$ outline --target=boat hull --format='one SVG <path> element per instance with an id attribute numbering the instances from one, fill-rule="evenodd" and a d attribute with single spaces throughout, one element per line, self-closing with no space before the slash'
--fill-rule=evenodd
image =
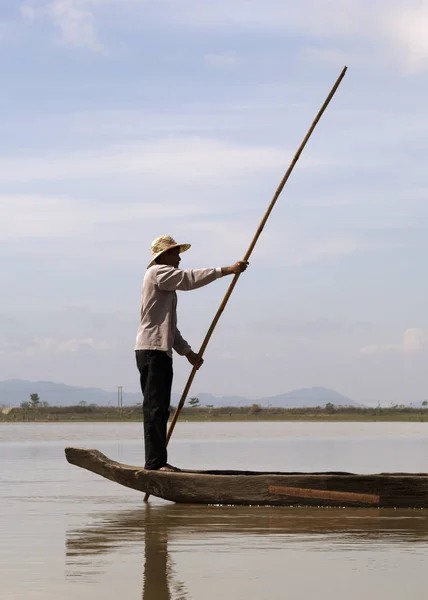
<path id="1" fill-rule="evenodd" d="M 177 472 L 152 471 L 139 467 L 122 464 L 110 459 L 96 449 L 74 448 L 64 449 L 68 462 L 97 474 L 129 488 L 176 503 L 201 504 L 296 506 L 378 507 L 393 508 L 428 508 L 428 474 L 391 473 L 367 475 L 334 472 L 328 473 L 272 473 L 241 471 L 195 471 L 185 470 Z"/>

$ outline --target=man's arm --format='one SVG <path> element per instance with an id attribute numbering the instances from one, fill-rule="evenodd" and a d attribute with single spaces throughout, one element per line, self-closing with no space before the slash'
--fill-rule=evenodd
<path id="1" fill-rule="evenodd" d="M 179 355 L 186 356 L 191 350 L 191 348 L 187 341 L 185 341 L 177 327 L 175 330 L 175 335 L 174 339 L 173 348 Z"/>
<path id="2" fill-rule="evenodd" d="M 186 340 L 185 341 L 177 327 L 176 329 L 174 341 L 173 348 L 178 354 L 186 356 L 191 365 L 199 369 L 203 362 L 203 359 L 199 357 L 196 353 L 192 351 L 190 346 Z"/>
<path id="3" fill-rule="evenodd" d="M 204 286 L 223 276 L 241 273 L 247 269 L 248 262 L 240 261 L 231 266 L 217 268 L 201 269 L 185 270 L 177 269 L 168 265 L 162 265 L 157 271 L 156 278 L 159 289 L 163 291 L 172 291 L 179 290 L 186 291 L 199 288 Z"/>

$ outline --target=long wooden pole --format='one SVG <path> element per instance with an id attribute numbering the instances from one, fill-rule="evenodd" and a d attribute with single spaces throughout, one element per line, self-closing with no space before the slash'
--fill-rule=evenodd
<path id="1" fill-rule="evenodd" d="M 347 71 L 347 67 L 345 66 L 335 83 L 318 113 L 291 162 L 274 195 L 265 214 L 262 219 L 259 226 L 247 251 L 244 256 L 243 261 L 248 261 L 259 238 L 280 194 L 284 187 L 302 152 L 320 119 L 334 95 Z M 240 276 L 239 273 L 234 276 L 230 285 L 210 326 L 199 351 L 198 356 L 202 357 L 218 322 L 224 310 L 236 284 Z M 167 443 L 169 442 L 176 423 L 180 414 L 197 371 L 194 366 L 192 370 L 170 424 L 167 434 Z M 149 499 L 149 494 L 145 494 L 144 500 L 145 502 Z"/>

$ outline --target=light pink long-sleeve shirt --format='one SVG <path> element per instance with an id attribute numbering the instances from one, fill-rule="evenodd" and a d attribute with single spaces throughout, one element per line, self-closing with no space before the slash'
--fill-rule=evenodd
<path id="1" fill-rule="evenodd" d="M 212 282 L 222 276 L 221 268 L 216 268 L 185 270 L 178 269 L 171 266 L 155 264 L 147 270 L 143 282 L 141 301 L 141 312 L 140 323 L 137 335 L 135 350 L 155 350 L 166 351 L 171 357 L 173 348 L 179 355 L 186 355 L 191 349 L 190 345 L 183 338 L 177 327 L 177 319 L 176 312 L 177 300 L 176 289 L 185 291 L 200 288 Z"/>

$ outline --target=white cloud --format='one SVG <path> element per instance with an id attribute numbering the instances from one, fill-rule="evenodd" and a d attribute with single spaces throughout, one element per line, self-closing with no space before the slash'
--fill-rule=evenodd
<path id="1" fill-rule="evenodd" d="M 79 236 L 91 234 L 96 226 L 102 224 L 118 224 L 124 221 L 132 222 L 137 219 L 156 219 L 180 217 L 215 212 L 216 208 L 196 203 L 184 202 L 179 204 L 173 200 L 160 204 L 152 202 L 93 202 L 84 198 L 37 196 L 0 196 L 0 219 L 2 226 L 0 233 L 0 241 L 5 241 L 13 239 L 38 238 L 44 239 L 48 237 L 59 238 Z"/>
<path id="2" fill-rule="evenodd" d="M 92 15 L 89 11 L 77 8 L 76 3 L 71 0 L 57 0 L 51 4 L 49 9 L 52 20 L 57 25 L 61 32 L 61 41 L 65 44 L 80 46 L 87 46 L 98 51 L 101 47 L 95 32 Z"/>
<path id="3" fill-rule="evenodd" d="M 428 4 L 419 2 L 417 6 L 412 6 L 406 1 L 386 16 L 385 23 L 385 34 L 390 36 L 391 40 L 396 46 L 395 51 L 396 57 L 406 68 L 409 72 L 418 72 L 428 68 Z"/>
<path id="4" fill-rule="evenodd" d="M 404 333 L 403 340 L 403 348 L 404 352 L 418 352 L 422 350 L 427 347 L 428 343 L 428 334 L 419 328 L 410 328 Z"/>
<path id="5" fill-rule="evenodd" d="M 402 342 L 399 344 L 376 344 L 365 346 L 360 349 L 360 354 L 365 355 L 383 354 L 392 353 L 417 354 L 428 348 L 428 333 L 424 332 L 421 328 L 409 328 L 404 332 Z"/>
<path id="6" fill-rule="evenodd" d="M 25 184 L 30 181 L 52 182 L 65 179 L 76 180 L 87 178 L 101 181 L 95 184 L 95 195 L 102 198 L 106 188 L 106 177 L 123 196 L 122 176 L 126 176 L 126 185 L 131 188 L 132 200 L 119 198 L 103 200 L 86 197 L 75 197 L 66 195 L 28 194 L 4 194 L 0 196 L 0 240 L 23 239 L 27 237 L 54 238 L 91 234 L 97 225 L 117 224 L 144 219 L 162 220 L 188 217 L 189 225 L 205 215 L 224 215 L 237 210 L 240 202 L 230 205 L 230 195 L 224 198 L 206 187 L 227 179 L 229 191 L 235 179 L 242 189 L 241 178 L 246 182 L 272 172 L 283 173 L 290 160 L 291 152 L 271 147 L 246 146 L 210 140 L 187 138 L 165 140 L 132 146 L 110 148 L 104 151 L 80 152 L 48 157 L 26 157 L 0 160 L 0 181 Z M 318 162 L 316 158 L 306 158 L 301 165 L 307 167 Z M 160 187 L 168 193 L 159 193 Z"/>
<path id="7" fill-rule="evenodd" d="M 82 347 L 91 348 L 95 350 L 102 351 L 110 349 L 111 345 L 103 340 L 97 340 L 93 338 L 74 338 L 65 340 L 61 340 L 51 337 L 35 337 L 30 341 L 9 343 L 11 342 L 3 341 L 0 346 L 0 353 L 5 354 L 16 354 L 24 356 L 33 356 L 41 354 L 60 354 L 75 353 L 79 351 Z"/>
<path id="8" fill-rule="evenodd" d="M 363 56 L 367 66 L 383 57 L 409 71 L 420 71 L 428 66 L 428 5 L 418 0 L 331 0 L 301 0 L 297 2 L 278 0 L 233 0 L 217 0 L 213 2 L 203 2 L 197 0 L 87 0 L 29 0 L 20 8 L 25 19 L 49 18 L 59 31 L 61 43 L 73 46 L 84 46 L 98 51 L 102 48 L 97 33 L 97 26 L 102 22 L 106 27 L 125 32 L 132 27 L 137 29 L 157 22 L 159 27 L 173 26 L 218 29 L 233 29 L 237 32 L 244 29 L 314 37 L 320 44 L 319 50 L 311 44 L 309 50 L 304 51 L 325 62 L 336 64 L 347 56 L 354 65 Z M 234 55 L 220 52 L 207 55 L 205 59 L 207 65 L 216 69 L 233 68 L 236 64 Z M 349 48 L 359 42 L 359 50 L 349 53 Z M 159 24 L 159 14 L 162 9 L 164 17 Z"/>
<path id="9" fill-rule="evenodd" d="M 273 259 L 278 267 L 287 267 L 331 261 L 360 252 L 369 251 L 376 247 L 354 235 L 336 232 L 327 227 L 318 227 L 319 231 L 315 231 L 304 222 L 299 221 L 287 215 L 284 222 L 278 224 L 273 213 L 258 241 L 250 262 L 254 264 L 266 264 Z M 216 248 L 220 252 L 220 256 L 226 260 L 232 256 L 243 256 L 252 239 L 259 221 L 259 217 L 237 217 L 232 217 L 219 221 L 197 218 L 186 223 L 185 230 L 185 235 L 191 235 L 197 247 L 203 246 L 200 251 L 203 260 L 209 260 L 212 248 Z M 266 206 L 262 205 L 260 213 L 260 218 Z M 205 255 L 204 245 L 207 249 Z"/>
<path id="10" fill-rule="evenodd" d="M 173 16 L 178 20 L 200 27 L 219 28 L 234 28 L 245 27 L 262 30 L 279 30 L 286 32 L 304 29 L 309 32 L 318 34 L 327 31 L 347 34 L 356 30 L 361 20 L 369 20 L 368 15 L 364 19 L 364 11 L 361 11 L 357 0 L 330 0 L 328 7 L 320 5 L 320 0 L 302 0 L 298 3 L 289 1 L 277 0 L 257 0 L 250 2 L 246 0 L 236 0 L 232 3 L 228 0 L 216 0 L 216 2 L 201 2 L 197 0 L 183 0 L 180 4 L 180 10 Z M 168 5 L 170 9 L 174 6 L 174 2 L 168 1 L 163 3 Z M 369 13 L 367 3 L 365 13 Z"/>
<path id="11" fill-rule="evenodd" d="M 54 0 L 51 2 L 45 3 L 35 2 L 27 3 L 21 6 L 21 13 L 23 17 L 29 20 L 34 21 L 39 18 L 48 18 L 60 31 L 59 43 L 66 45 L 88 47 L 93 50 L 100 51 L 102 47 L 98 39 L 94 23 L 94 15 L 88 8 L 94 2 L 90 0 Z"/>
<path id="12" fill-rule="evenodd" d="M 53 347 L 56 352 L 62 353 L 75 352 L 79 350 L 82 346 L 89 347 L 98 350 L 106 350 L 110 348 L 110 344 L 105 341 L 101 340 L 96 340 L 92 338 L 75 338 L 59 342 L 54 340 Z"/>
<path id="13" fill-rule="evenodd" d="M 31 181 L 48 181 L 78 178 L 97 178 L 102 176 L 123 175 L 133 174 L 192 181 L 215 181 L 223 177 L 239 177 L 273 171 L 287 168 L 293 153 L 278 147 L 268 146 L 245 145 L 210 139 L 192 138 L 183 137 L 158 140 L 127 146 L 116 146 L 96 151 L 81 151 L 60 156 L 0 158 L 0 181 L 4 183 L 25 183 Z M 317 166 L 326 166 L 333 163 L 327 158 L 313 155 L 301 160 L 299 167 L 307 168 Z"/>
<path id="14" fill-rule="evenodd" d="M 268 0 L 248 2 L 247 0 L 219 0 L 209 3 L 196 0 L 185 0 L 180 3 L 180 11 L 174 11 L 176 4 L 167 0 L 168 11 L 176 19 L 198 27 L 243 29 L 248 28 L 266 31 L 290 32 L 294 35 L 315 36 L 320 43 L 320 49 L 313 47 L 306 51 L 324 62 L 336 64 L 350 61 L 360 63 L 363 56 L 365 64 L 371 64 L 383 56 L 389 58 L 390 62 L 401 64 L 405 70 L 416 71 L 426 68 L 428 64 L 428 37 L 426 33 L 428 25 L 428 4 L 417 0 L 332 0 L 328 2 L 317 0 L 301 0 L 296 2 L 277 0 Z M 350 52 L 349 48 L 355 42 L 359 43 L 359 48 Z"/>
<path id="15" fill-rule="evenodd" d="M 38 11 L 34 7 L 29 4 L 23 4 L 25 5 L 21 5 L 20 10 L 21 14 L 24 18 L 29 20 L 31 21 L 36 19 L 38 14 Z"/>
<path id="16" fill-rule="evenodd" d="M 234 203 L 231 209 L 229 197 L 213 205 L 212 202 L 180 202 L 175 197 L 161 203 L 131 202 L 91 202 L 87 200 L 67 197 L 19 196 L 0 196 L 0 219 L 4 225 L 0 231 L 0 242 L 15 242 L 17 250 L 24 253 L 31 251 L 32 255 L 41 252 L 51 253 L 54 246 L 57 256 L 67 257 L 76 261 L 78 257 L 115 264 L 123 262 L 129 265 L 132 260 L 141 260 L 138 254 L 140 248 L 149 247 L 154 228 L 162 227 L 160 233 L 171 231 L 177 237 L 189 237 L 198 250 L 199 260 L 210 262 L 214 247 L 218 260 L 230 260 L 231 256 L 242 257 L 249 244 L 267 203 L 262 203 L 259 216 L 249 215 L 245 212 L 238 218 L 235 213 L 244 207 L 238 202 Z M 370 244 L 353 235 L 339 234 L 324 228 L 317 233 L 295 220 L 279 228 L 272 217 L 258 243 L 253 261 L 262 262 L 269 260 L 274 256 L 278 265 L 291 266 L 331 260 L 370 249 Z"/>

